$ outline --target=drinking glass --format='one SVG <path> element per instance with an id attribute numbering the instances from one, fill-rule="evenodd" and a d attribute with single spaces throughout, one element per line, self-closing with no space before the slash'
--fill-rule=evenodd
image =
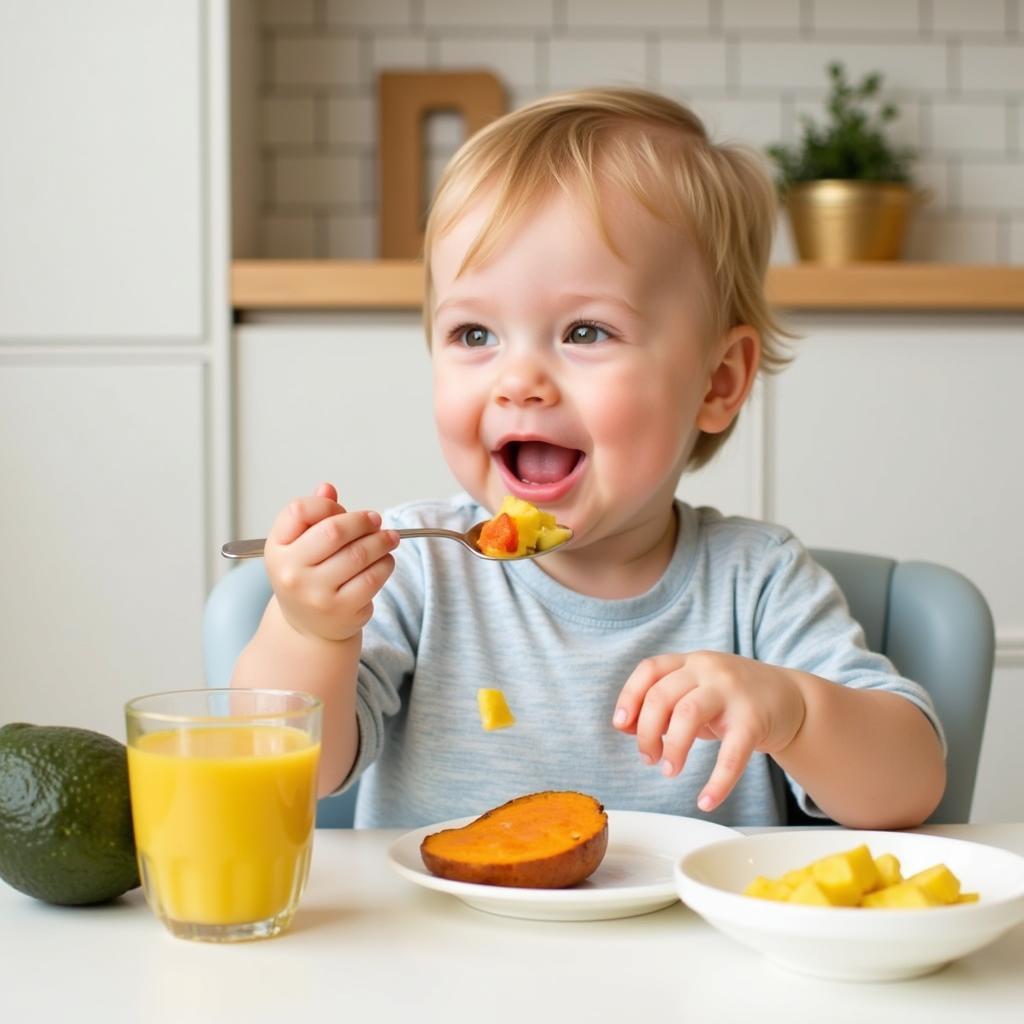
<path id="1" fill-rule="evenodd" d="M 221 942 L 271 937 L 283 931 L 292 919 L 308 876 L 314 827 L 322 713 L 322 702 L 307 693 L 279 690 L 205 689 L 169 692 L 140 697 L 126 704 L 129 782 L 136 848 L 145 898 L 156 915 L 176 937 Z"/>

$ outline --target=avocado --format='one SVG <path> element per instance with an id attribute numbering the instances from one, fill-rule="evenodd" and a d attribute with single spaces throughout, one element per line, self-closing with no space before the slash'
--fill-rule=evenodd
<path id="1" fill-rule="evenodd" d="M 126 749 L 123 744 L 105 735 L 82 728 L 11 723 L 0 727 L 0 877 L 17 890 L 44 901 L 64 905 L 83 905 L 104 902 L 140 885 L 130 810 Z"/>

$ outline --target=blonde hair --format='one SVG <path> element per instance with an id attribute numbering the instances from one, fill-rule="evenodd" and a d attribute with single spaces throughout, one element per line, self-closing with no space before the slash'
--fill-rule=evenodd
<path id="1" fill-rule="evenodd" d="M 623 189 L 653 215 L 684 232 L 696 244 L 710 283 L 710 336 L 717 339 L 733 326 L 747 323 L 758 331 L 762 343 L 761 368 L 774 373 L 788 361 L 781 339 L 790 336 L 777 322 L 767 302 L 763 287 L 776 217 L 776 195 L 772 180 L 757 152 L 740 145 L 712 143 L 701 120 L 685 106 L 646 90 L 627 88 L 602 88 L 567 92 L 543 98 L 498 119 L 468 139 L 449 162 L 437 186 L 427 219 L 424 242 L 426 285 L 424 316 L 429 340 L 434 299 L 430 257 L 434 243 L 455 225 L 467 206 L 487 191 L 495 194 L 490 216 L 466 253 L 458 273 L 486 260 L 499 244 L 502 233 L 558 186 L 570 195 L 584 195 L 605 241 L 617 255 L 601 209 L 599 184 L 605 182 Z M 720 434 L 700 434 L 687 466 L 694 470 L 708 461 L 730 434 L 736 421 Z"/>

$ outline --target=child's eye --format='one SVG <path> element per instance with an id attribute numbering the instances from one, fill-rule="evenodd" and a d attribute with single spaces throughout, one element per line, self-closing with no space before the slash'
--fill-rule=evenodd
<path id="1" fill-rule="evenodd" d="M 595 324 L 587 322 L 580 322 L 572 325 L 566 338 L 566 343 L 585 345 L 594 344 L 608 339 L 610 335 L 606 330 Z"/>
<path id="2" fill-rule="evenodd" d="M 469 348 L 487 347 L 491 345 L 496 344 L 497 340 L 493 332 L 482 326 L 469 324 L 458 327 L 451 334 L 452 339 Z"/>

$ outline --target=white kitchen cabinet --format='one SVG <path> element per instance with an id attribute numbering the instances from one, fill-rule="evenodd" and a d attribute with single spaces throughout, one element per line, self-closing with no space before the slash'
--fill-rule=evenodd
<path id="1" fill-rule="evenodd" d="M 0 239 L 0 340 L 152 338 L 199 341 L 203 338 L 210 267 L 205 246 L 204 195 L 204 129 L 208 96 L 204 90 L 206 4 L 193 0 L 162 3 L 133 0 L 40 0 L 0 5 L 0 139 L 0 196 L 5 197 Z"/>
<path id="2" fill-rule="evenodd" d="M 3 603 L 4 667 L 0 698 L 0 722 L 15 720 L 84 726 L 123 738 L 123 702 L 134 695 L 202 685 L 199 616 L 207 584 L 205 549 L 207 495 L 204 491 L 206 370 L 198 360 L 153 360 L 127 355 L 109 359 L 58 364 L 48 360 L 0 363 L 0 431 L 7 441 L 0 449 L 0 474 L 4 490 L 0 511 L 0 534 L 4 539 Z"/>
<path id="3" fill-rule="evenodd" d="M 238 525 L 243 536 L 264 536 L 279 511 L 293 497 L 311 492 L 322 479 L 335 484 L 346 507 L 382 509 L 415 498 L 447 496 L 458 489 L 440 454 L 433 427 L 429 361 L 417 314 L 378 313 L 280 319 L 237 327 L 235 334 Z"/>
<path id="4" fill-rule="evenodd" d="M 805 336 L 793 365 L 773 383 L 771 459 L 767 469 L 770 513 L 814 546 L 836 546 L 944 563 L 967 574 L 985 593 L 1001 629 L 1024 637 L 1024 546 L 1019 533 L 1024 517 L 1024 476 L 1020 471 L 1020 444 L 1024 434 L 1024 411 L 1015 382 L 1024 379 L 1024 322 L 1020 318 L 945 316 L 917 317 L 835 316 L 801 320 L 797 326 Z"/>
<path id="5" fill-rule="evenodd" d="M 0 724 L 16 719 L 93 728 L 124 738 L 123 702 L 135 694 L 203 685 L 200 624 L 203 602 L 217 570 L 216 544 L 230 529 L 228 223 L 228 14 L 225 0 L 95 0 L 0 4 L 0 193 L 3 209 L 0 231 L 0 521 L 5 551 L 0 593 L 4 672 L 0 684 Z"/>

